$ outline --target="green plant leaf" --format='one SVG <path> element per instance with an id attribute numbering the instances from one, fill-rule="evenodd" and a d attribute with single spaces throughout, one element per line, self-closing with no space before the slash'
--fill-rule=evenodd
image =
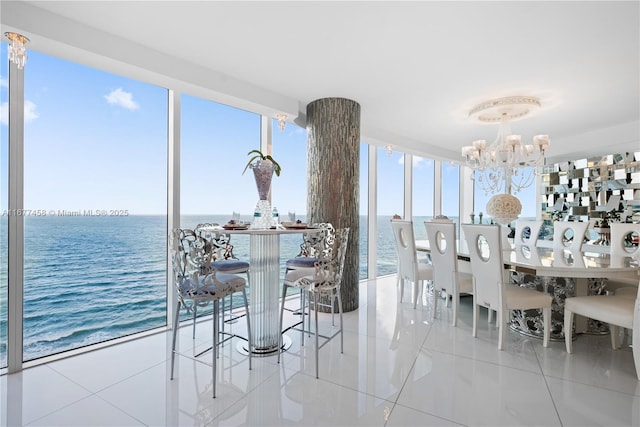
<path id="1" fill-rule="evenodd" d="M 271 155 L 268 155 L 264 158 L 271 161 L 274 165 L 274 170 L 277 176 L 279 176 L 281 171 L 281 166 L 275 161 Z"/>
<path id="2" fill-rule="evenodd" d="M 253 162 L 259 159 L 262 160 L 267 160 L 271 161 L 274 165 L 274 171 L 278 177 L 280 176 L 281 166 L 275 161 L 271 155 L 265 155 L 259 150 L 255 149 L 248 152 L 247 155 L 256 154 L 250 158 L 243 171 L 242 174 L 243 175 Z"/>

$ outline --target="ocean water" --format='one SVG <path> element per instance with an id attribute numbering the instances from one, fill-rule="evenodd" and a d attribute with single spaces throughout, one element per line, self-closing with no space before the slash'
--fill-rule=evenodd
<path id="1" fill-rule="evenodd" d="M 25 217 L 24 268 L 24 361 L 29 360 L 164 326 L 166 322 L 166 258 L 167 222 L 165 216 L 132 216 L 117 217 L 69 216 Z M 0 366 L 6 366 L 7 318 L 7 220 L 0 221 Z M 378 216 L 377 254 L 377 275 L 385 275 L 396 272 L 395 246 L 389 223 L 391 216 Z M 226 223 L 230 218 L 226 215 L 186 215 L 181 218 L 182 228 L 192 228 L 204 222 Z M 281 240 L 281 263 L 299 253 L 300 235 L 282 235 Z M 360 278 L 366 277 L 367 217 L 360 218 Z M 234 255 L 241 259 L 249 259 L 249 236 L 233 235 Z M 414 217 L 417 239 L 426 239 L 426 233 L 421 223 L 429 217 Z"/>

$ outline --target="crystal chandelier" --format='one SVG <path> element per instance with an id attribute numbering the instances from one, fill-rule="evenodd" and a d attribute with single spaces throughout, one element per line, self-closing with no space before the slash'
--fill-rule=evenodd
<path id="1" fill-rule="evenodd" d="M 286 123 L 287 115 L 282 113 L 280 113 L 276 115 L 277 123 L 277 125 L 280 131 L 283 133 L 286 127 Z"/>
<path id="2" fill-rule="evenodd" d="M 5 32 L 5 36 L 10 40 L 8 51 L 8 55 L 9 61 L 15 63 L 18 69 L 23 69 L 26 62 L 27 56 L 26 52 L 25 43 L 29 42 L 28 38 L 20 34 L 13 32 Z"/>
<path id="3" fill-rule="evenodd" d="M 513 96 L 483 102 L 472 109 L 468 115 L 484 123 L 500 123 L 497 137 L 493 143 L 487 146 L 486 140 L 479 140 L 473 141 L 472 145 L 463 147 L 461 151 L 467 166 L 476 171 L 476 182 L 486 194 L 496 193 L 501 191 L 515 193 L 529 186 L 535 181 L 535 177 L 538 167 L 544 163 L 544 155 L 550 144 L 549 135 L 538 135 L 533 138 L 533 144 L 522 144 L 520 135 L 512 135 L 509 122 L 525 117 L 535 108 L 539 108 L 541 104 L 538 98 L 529 96 Z"/>

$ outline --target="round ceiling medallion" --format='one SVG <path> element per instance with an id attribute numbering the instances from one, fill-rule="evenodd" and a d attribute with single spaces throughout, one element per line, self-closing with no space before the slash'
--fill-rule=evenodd
<path id="1" fill-rule="evenodd" d="M 541 102 L 537 97 L 529 96 L 511 96 L 483 102 L 477 105 L 469 111 L 469 116 L 476 119 L 481 122 L 491 123 L 503 121 L 505 118 L 511 121 L 517 120 L 526 116 L 534 110 L 541 107 Z"/>

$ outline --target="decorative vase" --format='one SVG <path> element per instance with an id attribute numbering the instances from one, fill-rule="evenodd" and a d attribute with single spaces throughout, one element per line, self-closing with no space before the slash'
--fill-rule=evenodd
<path id="1" fill-rule="evenodd" d="M 488 202 L 486 208 L 487 213 L 499 224 L 503 225 L 507 225 L 518 217 L 522 210 L 522 206 L 519 200 L 514 196 L 510 194 L 496 194 Z"/>
<path id="2" fill-rule="evenodd" d="M 267 200 L 269 193 L 272 179 L 275 168 L 274 164 L 268 160 L 257 160 L 256 162 L 251 164 L 250 166 L 253 171 L 260 200 Z"/>

